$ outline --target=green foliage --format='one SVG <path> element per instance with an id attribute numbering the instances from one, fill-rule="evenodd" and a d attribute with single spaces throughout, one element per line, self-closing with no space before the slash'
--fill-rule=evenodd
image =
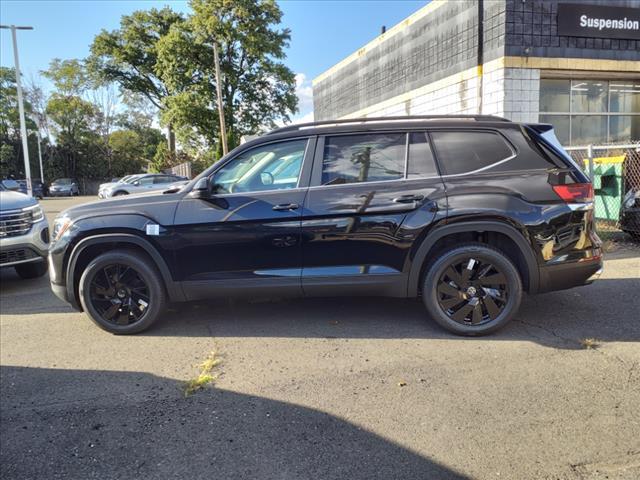
<path id="1" fill-rule="evenodd" d="M 56 58 L 42 74 L 52 82 L 54 89 L 48 96 L 36 85 L 26 89 L 26 98 L 33 100 L 35 107 L 26 101 L 25 106 L 32 174 L 39 171 L 36 130 L 40 129 L 45 178 L 49 180 L 59 176 L 93 179 L 136 173 L 148 167 L 153 171 L 161 171 L 186 161 L 192 162 L 194 172 L 198 173 L 222 156 L 213 53 L 214 42 L 218 48 L 222 73 L 221 84 L 229 148 L 235 147 L 243 135 L 259 133 L 281 121 L 287 122 L 296 110 L 295 74 L 282 63 L 290 37 L 289 29 L 280 28 L 282 13 L 274 0 L 190 0 L 192 14 L 185 16 L 168 8 L 153 8 L 123 16 L 117 30 L 99 32 L 91 46 L 91 55 L 85 60 Z M 0 174 L 24 177 L 16 92 L 15 71 L 0 66 Z M 153 125 L 157 118 L 167 127 L 169 140 Z M 173 149 L 174 133 L 180 141 L 180 151 Z M 117 99 L 115 84 L 120 89 L 120 103 Z"/>
<path id="2" fill-rule="evenodd" d="M 45 77 L 51 80 L 59 94 L 65 96 L 78 96 L 85 92 L 90 86 L 90 81 L 83 64 L 80 60 L 75 59 L 67 60 L 61 60 L 56 58 L 50 62 L 49 69 L 42 72 Z"/>
<path id="3" fill-rule="evenodd" d="M 219 149 L 219 122 L 216 100 L 216 82 L 213 64 L 213 39 L 219 47 L 219 56 L 224 80 L 222 86 L 226 122 L 229 132 L 230 147 L 234 148 L 242 135 L 258 133 L 262 129 L 275 127 L 276 121 L 288 121 L 297 108 L 294 73 L 281 62 L 290 38 L 290 30 L 277 28 L 283 15 L 274 0 L 191 0 L 193 13 L 186 18 L 168 8 L 139 11 L 122 17 L 119 29 L 110 32 L 102 31 L 94 40 L 87 64 L 92 75 L 118 83 L 124 91 L 143 96 L 159 110 L 162 123 L 175 130 L 182 144 L 189 146 L 187 150 L 198 145 L 200 152 Z"/>
<path id="4" fill-rule="evenodd" d="M 24 178 L 23 148 L 21 139 L 15 70 L 12 68 L 0 67 L 0 177 L 11 176 L 17 178 Z M 36 124 L 31 120 L 32 106 L 28 101 L 24 101 L 25 121 L 28 132 L 33 132 Z M 35 135 L 29 135 L 27 140 L 30 152 L 34 152 L 33 148 L 37 148 L 37 140 Z M 33 173 L 37 172 L 37 159 L 31 154 L 30 161 L 30 166 Z"/>
<path id="5" fill-rule="evenodd" d="M 223 79 L 222 90 L 226 124 L 229 132 L 229 148 L 236 146 L 241 136 L 256 133 L 265 128 L 274 128 L 276 120 L 288 121 L 297 108 L 294 73 L 278 60 L 285 58 L 284 49 L 288 44 L 290 33 L 287 29 L 277 29 L 283 15 L 276 3 L 271 0 L 192 0 L 190 4 L 194 12 L 185 22 L 174 26 L 169 33 L 158 41 L 157 73 L 172 90 L 178 92 L 165 99 L 162 119 L 176 127 L 180 139 L 184 141 L 184 134 L 191 135 L 193 129 L 211 146 L 218 145 L 219 132 L 213 52 L 213 41 L 217 42 Z"/>
<path id="6" fill-rule="evenodd" d="M 157 56 L 156 49 L 158 40 L 169 33 L 171 27 L 184 21 L 182 15 L 173 11 L 168 7 L 159 10 L 154 8 L 147 11 L 138 11 L 122 17 L 119 29 L 109 32 L 104 30 L 96 36 L 91 47 L 91 56 L 86 60 L 91 74 L 107 82 L 116 82 L 125 90 L 143 95 L 158 108 L 162 108 L 164 98 L 171 92 L 156 73 Z"/>

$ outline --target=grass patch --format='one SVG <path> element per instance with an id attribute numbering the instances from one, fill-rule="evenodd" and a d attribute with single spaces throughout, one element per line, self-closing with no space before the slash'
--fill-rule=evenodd
<path id="1" fill-rule="evenodd" d="M 217 357 L 215 352 L 211 352 L 203 362 L 197 366 L 201 370 L 197 377 L 185 382 L 184 389 L 184 393 L 185 397 L 190 396 L 200 390 L 205 388 L 213 383 L 217 379 L 218 375 L 213 373 L 213 369 L 221 363 L 221 360 Z"/>
<path id="2" fill-rule="evenodd" d="M 580 339 L 580 343 L 583 348 L 588 349 L 596 349 L 600 347 L 602 343 L 598 340 L 594 338 L 585 338 L 581 340 Z"/>

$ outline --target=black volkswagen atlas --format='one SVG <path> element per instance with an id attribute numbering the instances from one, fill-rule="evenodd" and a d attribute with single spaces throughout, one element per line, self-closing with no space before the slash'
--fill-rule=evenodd
<path id="1" fill-rule="evenodd" d="M 101 328 L 120 335 L 144 331 L 158 319 L 167 303 L 230 296 L 325 296 L 348 295 L 421 297 L 426 309 L 425 315 L 453 333 L 479 336 L 499 329 L 515 316 L 524 292 L 532 294 L 589 284 L 602 270 L 601 243 L 593 228 L 593 190 L 588 178 L 559 145 L 550 125 L 516 123 L 492 116 L 431 116 L 340 120 L 288 126 L 241 145 L 181 189 L 152 195 L 127 197 L 78 206 L 62 213 L 55 221 L 49 256 L 51 286 L 56 295 L 83 311 Z"/>

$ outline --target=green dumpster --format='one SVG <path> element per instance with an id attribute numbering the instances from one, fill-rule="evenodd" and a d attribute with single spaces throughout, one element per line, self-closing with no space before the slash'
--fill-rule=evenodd
<path id="1" fill-rule="evenodd" d="M 623 176 L 622 171 L 624 156 L 620 157 L 607 157 L 594 159 L 594 168 L 593 183 L 595 194 L 595 215 L 596 219 L 608 220 L 618 222 L 622 201 L 622 197 L 624 193 L 622 187 L 622 180 Z"/>

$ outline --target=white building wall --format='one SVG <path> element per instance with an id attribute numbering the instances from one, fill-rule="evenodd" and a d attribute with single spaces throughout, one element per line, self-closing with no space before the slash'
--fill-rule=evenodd
<path id="1" fill-rule="evenodd" d="M 350 114 L 346 118 L 442 114 L 450 115 L 463 114 L 477 114 L 479 110 L 478 74 L 474 68 L 418 89 Z M 489 69 L 483 73 L 482 114 L 501 116 L 517 122 L 538 122 L 540 75 L 540 69 L 514 68 L 500 68 Z"/>

